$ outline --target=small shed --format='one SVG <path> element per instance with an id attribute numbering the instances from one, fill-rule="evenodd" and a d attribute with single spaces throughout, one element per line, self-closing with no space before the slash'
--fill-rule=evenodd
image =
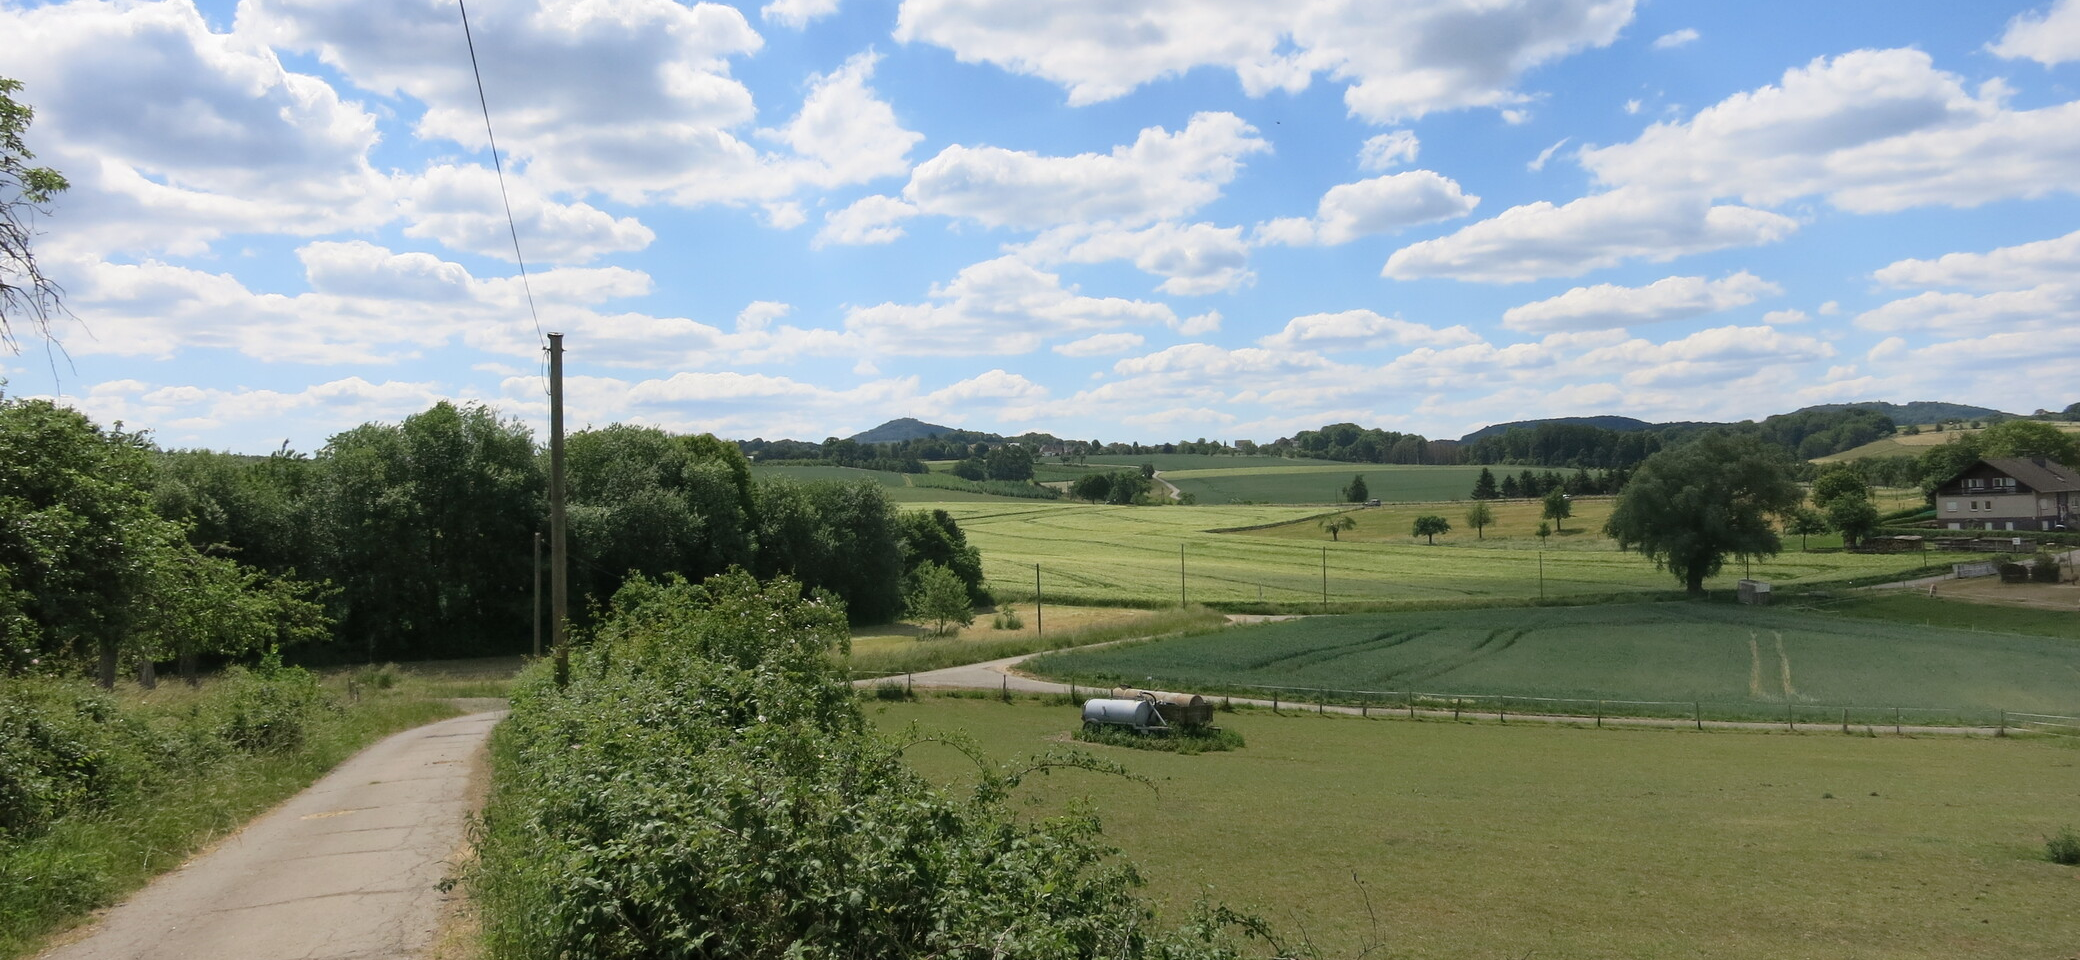
<path id="1" fill-rule="evenodd" d="M 1769 582 L 1750 579 L 1742 579 L 1737 582 L 1739 603 L 1755 605 L 1769 605 L 1771 601 L 1772 586 Z"/>
<path id="2" fill-rule="evenodd" d="M 1151 703 L 1165 722 L 1170 725 L 1190 728 L 1210 726 L 1213 721 L 1213 708 L 1210 702 L 1197 694 L 1175 693 L 1121 687 L 1111 691 L 1114 698 L 1126 700 L 1139 700 Z"/>

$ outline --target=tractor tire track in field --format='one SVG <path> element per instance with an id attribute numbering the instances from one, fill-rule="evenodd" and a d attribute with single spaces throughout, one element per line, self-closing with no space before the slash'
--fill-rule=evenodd
<path id="1" fill-rule="evenodd" d="M 1784 643 L 1783 634 L 1779 631 L 1772 631 L 1775 638 L 1780 665 L 1780 680 L 1784 696 L 1787 703 L 1798 697 L 1792 681 L 1792 671 Z"/>
<path id="2" fill-rule="evenodd" d="M 1435 658 L 1395 677 L 1412 682 L 1432 680 L 1453 673 L 1478 661 L 1486 659 L 1509 649 L 1521 638 L 1536 627 L 1494 630 L 1466 650 Z"/>
<path id="3" fill-rule="evenodd" d="M 1283 654 L 1249 664 L 1252 669 L 1260 669 L 1273 665 L 1310 666 L 1359 653 L 1390 649 L 1434 632 L 1433 628 L 1413 628 L 1407 630 L 1383 632 L 1361 640 L 1321 647 L 1316 647 Z"/>
<path id="4" fill-rule="evenodd" d="M 1762 700 L 1766 696 L 1762 688 L 1761 671 L 1761 663 L 1758 636 L 1750 630 L 1748 644 L 1751 657 L 1749 683 L 1749 693 L 1752 699 Z"/>

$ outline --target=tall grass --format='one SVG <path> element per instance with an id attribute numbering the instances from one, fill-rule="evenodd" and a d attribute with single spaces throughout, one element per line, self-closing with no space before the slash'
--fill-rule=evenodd
<path id="1" fill-rule="evenodd" d="M 54 817 L 0 833 L 0 959 L 32 954 L 49 934 L 69 926 L 93 910 L 117 901 L 194 852 L 303 788 L 339 762 L 385 735 L 457 714 L 457 709 L 441 701 L 394 693 L 346 697 L 343 677 L 327 684 L 325 700 L 289 736 L 285 712 L 296 693 L 253 696 L 238 678 L 207 680 L 199 690 L 171 683 L 150 692 L 126 687 L 113 696 L 100 695 L 81 682 L 0 681 L 0 700 L 52 709 L 57 699 L 99 704 L 89 709 L 126 733 L 94 743 L 94 755 L 123 769 L 123 783 L 96 785 L 94 795 L 77 797 Z M 23 764 L 0 770 L 0 778 L 24 776 Z M 45 789 L 61 789 L 61 784 L 46 775 L 39 780 Z"/>

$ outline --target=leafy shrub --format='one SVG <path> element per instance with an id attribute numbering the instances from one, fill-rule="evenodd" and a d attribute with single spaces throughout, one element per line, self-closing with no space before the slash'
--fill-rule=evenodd
<path id="1" fill-rule="evenodd" d="M 1024 623 L 1015 608 L 1005 608 L 995 614 L 992 620 L 992 629 L 1003 630 L 1018 630 L 1023 628 Z"/>
<path id="2" fill-rule="evenodd" d="M 1087 725 L 1074 732 L 1074 739 L 1082 742 L 1163 752 L 1173 752 L 1185 755 L 1241 749 L 1245 744 L 1240 732 L 1222 728 L 1182 729 L 1167 734 L 1145 735 L 1115 726 Z"/>
<path id="3" fill-rule="evenodd" d="M 0 839 L 36 835 L 68 812 L 107 806 L 131 794 L 151 776 L 152 730 L 141 722 L 121 716 L 112 697 L 97 691 L 89 692 L 58 681 L 23 678 L 0 682 Z"/>
<path id="4" fill-rule="evenodd" d="M 2064 865 L 2080 866 L 2080 833 L 2076 833 L 2071 826 L 2063 828 L 2055 835 L 2047 839 L 2046 846 L 2047 858 L 2053 862 Z"/>
<path id="5" fill-rule="evenodd" d="M 373 690 L 388 690 L 394 688 L 403 679 L 402 670 L 394 663 L 386 663 L 379 665 L 370 665 L 357 669 L 350 675 L 350 679 L 354 684 Z"/>
<path id="6" fill-rule="evenodd" d="M 254 753 L 297 749 L 301 746 L 318 712 L 329 704 L 314 675 L 301 667 L 283 667 L 277 651 L 270 650 L 255 669 L 232 666 L 225 671 L 226 692 L 220 737 L 239 749 Z"/>
<path id="7" fill-rule="evenodd" d="M 2059 559 L 2047 553 L 2039 553 L 2033 559 L 2030 578 L 2033 582 L 2042 583 L 2059 583 L 2061 578 L 2061 569 Z"/>
<path id="8" fill-rule="evenodd" d="M 473 874 L 494 956 L 586 959 L 629 957 L 1227 957 L 1237 955 L 1222 933 L 1232 914 L 1210 914 L 1171 933 L 1156 929 L 1152 909 L 1131 894 L 1139 877 L 1102 844 L 1093 818 L 1074 814 L 1024 824 L 1007 809 L 1007 797 L 1024 775 L 1058 766 L 1098 767 L 1087 757 L 1051 755 L 1014 770 L 986 769 L 969 796 L 943 794 L 902 762 L 902 747 L 871 733 L 829 650 L 847 645 L 844 614 L 826 595 L 807 599 L 785 578 L 766 586 L 735 572 L 698 585 L 635 580 L 617 594 L 593 644 L 575 654 L 568 686 L 559 688 L 539 664 L 515 685 L 511 716 L 493 738 L 495 786 L 482 820 L 481 858 Z"/>

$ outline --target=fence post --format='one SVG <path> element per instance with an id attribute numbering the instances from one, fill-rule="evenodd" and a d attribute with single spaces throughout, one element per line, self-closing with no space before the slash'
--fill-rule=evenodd
<path id="1" fill-rule="evenodd" d="M 1902 735 L 1903 732 L 1901 725 L 1900 708 L 1895 707 L 1895 735 Z"/>
<path id="2" fill-rule="evenodd" d="M 1693 707 L 1694 717 L 1696 725 L 1696 729 L 1700 731 L 1703 730 L 1701 716 L 1701 702 L 1693 701 Z"/>
<path id="3" fill-rule="evenodd" d="M 1001 676 L 1000 691 L 1001 698 L 1008 703 L 1010 699 L 1008 691 L 1008 674 Z"/>
<path id="4" fill-rule="evenodd" d="M 1506 724 L 1506 706 L 1507 700 L 1506 696 L 1498 696 L 1498 721 Z"/>
<path id="5" fill-rule="evenodd" d="M 1279 699 L 1275 692 L 1272 701 L 1272 709 L 1275 715 L 1279 710 Z"/>
<path id="6" fill-rule="evenodd" d="M 1843 711 L 1842 732 L 1845 734 L 1849 733 L 1849 708 L 1845 707 Z"/>
<path id="7" fill-rule="evenodd" d="M 1787 729 L 1793 732 L 1796 730 L 1794 708 L 1793 704 L 1787 695 Z"/>
<path id="8" fill-rule="evenodd" d="M 1077 691 L 1076 686 L 1072 681 L 1070 684 L 1070 691 L 1069 693 L 1072 704 L 1077 700 Z"/>
<path id="9" fill-rule="evenodd" d="M 1411 687 L 1405 694 L 1408 717 L 1412 720 L 1415 716 L 1415 709 L 1413 703 L 1413 692 Z"/>
<path id="10" fill-rule="evenodd" d="M 1318 715 L 1325 715 L 1326 692 L 1318 690 Z"/>
<path id="11" fill-rule="evenodd" d="M 1996 736 L 2006 737 L 2006 712 L 2004 709 L 2000 711 L 2000 721 Z"/>
<path id="12" fill-rule="evenodd" d="M 905 695 L 907 699 L 914 696 L 912 689 L 911 674 L 906 672 L 905 677 Z"/>
<path id="13" fill-rule="evenodd" d="M 1365 719 L 1369 718 L 1369 699 L 1361 698 L 1361 719 Z"/>
<path id="14" fill-rule="evenodd" d="M 1453 717 L 1455 721 L 1460 720 L 1461 702 L 1459 698 L 1455 697 L 1452 702 L 1453 706 Z"/>
<path id="15" fill-rule="evenodd" d="M 1603 724 L 1604 701 L 1600 700 L 1598 702 L 1596 718 L 1596 727 L 1601 728 Z"/>

